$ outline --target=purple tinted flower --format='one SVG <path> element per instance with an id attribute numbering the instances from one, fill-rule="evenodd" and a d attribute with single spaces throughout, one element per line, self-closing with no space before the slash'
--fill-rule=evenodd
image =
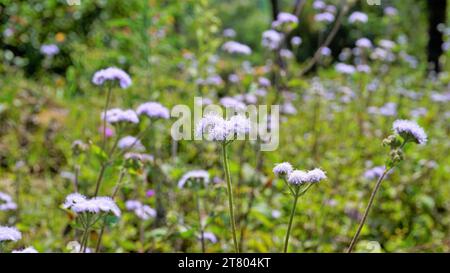
<path id="1" fill-rule="evenodd" d="M 147 220 L 151 218 L 153 218 L 157 216 L 156 210 L 152 209 L 150 206 L 142 204 L 140 201 L 134 200 L 127 200 L 125 204 L 127 210 L 132 211 L 134 212 L 136 216 L 142 220 Z"/>
<path id="2" fill-rule="evenodd" d="M 424 130 L 424 129 L 419 126 L 416 122 L 407 120 L 396 120 L 393 124 L 393 130 L 398 134 L 404 138 L 407 139 L 413 139 L 416 143 L 421 144 L 425 144 L 427 141 L 427 135 Z"/>
<path id="3" fill-rule="evenodd" d="M 42 45 L 40 49 L 40 52 L 44 55 L 51 57 L 59 53 L 60 51 L 57 45 L 55 44 L 49 44 L 45 45 Z"/>
<path id="4" fill-rule="evenodd" d="M 288 176 L 293 170 L 293 169 L 292 165 L 288 162 L 284 162 L 276 165 L 273 169 L 273 173 L 278 176 L 282 176 L 286 175 Z"/>
<path id="5" fill-rule="evenodd" d="M 6 194 L 7 193 L 0 192 L 0 211 L 15 210 L 17 209 L 17 204 L 13 202 L 13 201 L 10 195 Z"/>
<path id="6" fill-rule="evenodd" d="M 234 38 L 236 35 L 236 31 L 234 29 L 228 28 L 226 29 L 224 29 L 223 34 L 224 37 L 230 38 Z"/>
<path id="7" fill-rule="evenodd" d="M 323 12 L 325 13 L 320 13 L 315 15 L 314 20 L 317 22 L 321 22 L 330 23 L 334 21 L 335 19 L 335 15 L 329 12 Z"/>
<path id="8" fill-rule="evenodd" d="M 365 171 L 364 176 L 363 174 L 364 178 L 365 178 L 369 180 L 378 179 L 384 173 L 385 169 L 385 167 L 383 166 L 377 166 L 375 167 L 374 167 Z"/>
<path id="9" fill-rule="evenodd" d="M 362 48 L 372 48 L 372 43 L 369 39 L 365 38 L 361 38 L 356 41 L 356 46 Z"/>
<path id="10" fill-rule="evenodd" d="M 228 41 L 222 45 L 222 49 L 226 52 L 230 53 L 231 54 L 235 54 L 250 55 L 252 52 L 251 48 L 244 44 L 239 43 L 234 41 Z"/>
<path id="11" fill-rule="evenodd" d="M 38 251 L 33 247 L 27 247 L 27 248 L 20 250 L 14 250 L 10 253 L 38 253 Z"/>
<path id="12" fill-rule="evenodd" d="M 352 23 L 367 23 L 368 19 L 368 15 L 362 12 L 356 11 L 349 16 L 349 22 Z"/>
<path id="13" fill-rule="evenodd" d="M 178 187 L 181 188 L 183 188 L 185 184 L 189 181 L 200 181 L 204 183 L 205 185 L 209 183 L 209 174 L 207 171 L 203 170 L 193 170 L 184 174 L 181 178 L 178 183 Z"/>
<path id="14" fill-rule="evenodd" d="M 292 36 L 291 43 L 293 46 L 300 46 L 302 44 L 302 40 L 301 37 L 297 36 L 294 36 L 293 38 Z"/>
<path id="15" fill-rule="evenodd" d="M 297 16 L 294 15 L 286 12 L 280 12 L 277 16 L 277 20 L 273 21 L 272 24 L 272 28 L 283 30 L 287 31 L 291 29 L 296 25 L 298 24 L 298 20 Z"/>
<path id="16" fill-rule="evenodd" d="M 10 227 L 0 226 L 0 243 L 4 241 L 17 241 L 21 239 L 22 237 L 22 235 L 20 231 L 13 227 Z"/>
<path id="17" fill-rule="evenodd" d="M 145 148 L 139 139 L 136 138 L 132 136 L 125 136 L 119 140 L 117 145 L 118 147 L 119 148 L 123 150 L 131 150 L 140 152 L 145 150 Z"/>
<path id="18" fill-rule="evenodd" d="M 204 239 L 206 239 L 210 241 L 210 242 L 214 244 L 215 243 L 217 243 L 217 239 L 215 235 L 213 233 L 209 232 L 204 232 L 203 235 Z M 201 235 L 200 234 L 199 239 L 201 239 Z"/>
<path id="19" fill-rule="evenodd" d="M 105 134 L 106 138 L 112 138 L 110 137 L 114 136 L 114 130 L 110 127 L 106 126 Z M 99 134 L 100 132 L 103 136 L 103 132 L 104 134 L 103 126 L 101 126 L 98 128 Z"/>
<path id="20" fill-rule="evenodd" d="M 157 118 L 168 119 L 170 118 L 170 114 L 168 109 L 159 103 L 155 102 L 147 102 L 143 104 L 142 104 L 138 107 L 136 111 L 138 115 L 146 115 L 151 118 Z"/>
<path id="21" fill-rule="evenodd" d="M 344 63 L 337 63 L 335 67 L 336 71 L 340 72 L 338 73 L 346 74 L 350 75 L 355 73 L 356 71 L 355 67 L 353 65 L 349 65 Z"/>
<path id="22" fill-rule="evenodd" d="M 149 197 L 153 197 L 156 193 L 156 191 L 152 189 L 150 189 L 146 192 L 146 196 Z"/>
<path id="23" fill-rule="evenodd" d="M 123 110 L 119 108 L 114 108 L 107 111 L 101 115 L 102 119 L 106 119 L 106 122 L 112 124 L 124 122 L 132 123 L 136 124 L 139 123 L 139 119 L 135 111 L 130 109 L 126 110 Z"/>
<path id="24" fill-rule="evenodd" d="M 124 71 L 118 68 L 114 67 L 108 67 L 110 68 L 103 69 L 96 72 L 93 77 L 92 82 L 96 85 L 102 85 L 107 81 L 118 81 L 121 88 L 123 89 L 128 88 L 131 84 L 132 82 L 130 76 Z"/>
<path id="25" fill-rule="evenodd" d="M 284 35 L 274 30 L 268 30 L 264 32 L 263 31 L 262 39 L 262 43 L 263 47 L 267 48 L 271 50 L 274 50 L 279 48 L 283 39 Z"/>

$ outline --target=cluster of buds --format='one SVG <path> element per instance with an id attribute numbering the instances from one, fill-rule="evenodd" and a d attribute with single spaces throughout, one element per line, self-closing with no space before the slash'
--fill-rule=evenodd
<path id="1" fill-rule="evenodd" d="M 77 156 L 85 152 L 86 152 L 89 147 L 89 145 L 80 140 L 75 140 L 72 144 L 72 151 L 75 156 Z"/>
<path id="2" fill-rule="evenodd" d="M 404 158 L 404 153 L 403 149 L 406 144 L 410 142 L 422 145 L 426 143 L 428 138 L 424 130 L 416 123 L 412 121 L 404 120 L 396 120 L 393 125 L 393 129 L 394 133 L 383 140 L 383 146 L 390 147 L 390 157 L 387 163 L 388 167 L 393 167 L 400 163 Z"/>

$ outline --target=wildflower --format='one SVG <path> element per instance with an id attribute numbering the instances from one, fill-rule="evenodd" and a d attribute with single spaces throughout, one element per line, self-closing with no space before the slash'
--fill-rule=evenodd
<path id="1" fill-rule="evenodd" d="M 369 39 L 365 38 L 361 38 L 356 41 L 356 46 L 360 48 L 372 48 L 372 43 Z"/>
<path id="2" fill-rule="evenodd" d="M 92 82 L 96 85 L 102 85 L 107 81 L 118 81 L 121 88 L 123 89 L 128 88 L 131 84 L 132 82 L 130 76 L 124 71 L 118 68 L 114 67 L 108 67 L 110 68 L 102 69 L 100 70 L 95 73 L 92 79 Z"/>
<path id="3" fill-rule="evenodd" d="M 120 210 L 115 203 L 110 197 L 95 197 L 91 199 L 88 199 L 84 196 L 80 194 L 76 193 L 72 193 L 67 196 L 65 201 L 63 205 L 64 208 L 69 209 L 77 213 L 101 213 L 99 212 L 111 213 L 118 217 L 119 217 L 121 213 Z"/>
<path id="4" fill-rule="evenodd" d="M 419 107 L 419 108 L 414 109 L 410 111 L 410 115 L 415 118 L 422 117 L 420 116 L 425 116 L 428 112 L 428 110 L 427 109 L 423 107 Z"/>
<path id="5" fill-rule="evenodd" d="M 326 6 L 326 3 L 320 0 L 317 0 L 313 2 L 313 8 L 316 10 L 320 10 L 326 8 L 327 4 Z"/>
<path id="6" fill-rule="evenodd" d="M 312 170 L 307 172 L 307 178 L 308 182 L 313 183 L 314 183 L 318 182 L 327 178 L 326 175 L 321 169 L 316 168 Z"/>
<path id="7" fill-rule="evenodd" d="M 44 55 L 51 57 L 59 53 L 60 51 L 57 45 L 55 44 L 45 44 L 47 45 L 42 45 L 40 49 L 40 52 Z"/>
<path id="8" fill-rule="evenodd" d="M 423 129 L 418 124 L 413 121 L 405 120 L 396 120 L 393 124 L 393 130 L 407 141 L 411 139 L 413 139 L 416 143 L 421 144 L 425 144 L 427 141 L 427 135 Z"/>
<path id="9" fill-rule="evenodd" d="M 288 182 L 291 184 L 295 185 L 299 185 L 304 183 L 308 181 L 307 173 L 303 171 L 297 170 L 295 170 L 290 173 L 288 177 Z"/>
<path id="10" fill-rule="evenodd" d="M 302 44 L 302 40 L 301 37 L 297 36 L 294 36 L 293 38 L 292 36 L 291 43 L 293 46 L 300 46 Z"/>
<path id="11" fill-rule="evenodd" d="M 119 140 L 117 145 L 120 149 L 125 150 L 144 151 L 145 149 L 145 148 L 139 139 L 136 138 L 132 136 L 125 136 Z"/>
<path id="12" fill-rule="evenodd" d="M 367 23 L 368 19 L 368 15 L 362 12 L 356 11 L 349 16 L 349 22 L 353 24 L 354 23 Z"/>
<path id="13" fill-rule="evenodd" d="M 298 24 L 298 20 L 297 16 L 294 15 L 286 12 L 281 12 L 277 15 L 277 19 L 276 20 L 272 22 L 272 28 L 288 31 Z"/>
<path id="14" fill-rule="evenodd" d="M 149 205 L 144 205 L 140 202 L 136 200 L 127 200 L 125 204 L 127 210 L 132 211 L 136 214 L 136 216 L 142 220 L 147 220 L 151 218 L 156 217 L 156 210 L 152 209 Z"/>
<path id="15" fill-rule="evenodd" d="M 376 166 L 372 168 L 365 171 L 364 176 L 363 174 L 364 178 L 365 178 L 369 180 L 377 179 L 380 177 L 381 177 L 385 170 L 386 169 L 385 166 Z"/>
<path id="16" fill-rule="evenodd" d="M 295 170 L 290 173 L 288 177 L 288 182 L 293 185 L 300 185 L 306 183 L 316 183 L 324 179 L 326 179 L 326 176 L 324 172 L 320 169 L 317 169 L 317 168 L 307 172 L 299 170 Z"/>
<path id="17" fill-rule="evenodd" d="M 370 66 L 363 64 L 359 64 L 361 65 L 357 65 L 356 68 L 357 71 L 363 73 L 370 73 L 371 71 L 371 70 Z"/>
<path id="18" fill-rule="evenodd" d="M 287 49 L 281 49 L 280 52 L 280 56 L 287 59 L 292 59 L 294 56 L 294 54 L 292 53 L 293 52 Z"/>
<path id="19" fill-rule="evenodd" d="M 272 217 L 276 219 L 280 217 L 281 217 L 281 212 L 278 210 L 272 210 L 271 215 Z"/>
<path id="20" fill-rule="evenodd" d="M 102 120 L 106 120 L 106 122 L 112 124 L 125 122 L 126 123 L 132 123 L 136 124 L 139 123 L 139 119 L 135 111 L 130 109 L 126 110 L 123 110 L 119 108 L 112 108 L 114 109 L 107 110 L 105 114 L 103 112 L 101 116 Z"/>
<path id="21" fill-rule="evenodd" d="M 151 189 L 146 192 L 146 197 L 150 197 L 154 196 L 156 192 L 154 191 L 156 190 Z"/>
<path id="22" fill-rule="evenodd" d="M 346 74 L 351 75 L 349 74 L 354 74 L 356 71 L 355 67 L 353 65 L 349 65 L 344 63 L 338 63 L 337 65 L 336 63 L 335 69 L 339 72 L 343 74 Z"/>
<path id="23" fill-rule="evenodd" d="M 234 38 L 236 35 L 236 31 L 234 29 L 228 28 L 226 29 L 224 29 L 223 34 L 224 37 L 230 38 Z"/>
<path id="24" fill-rule="evenodd" d="M 394 16 L 398 14 L 398 13 L 397 9 L 391 6 L 389 6 L 384 9 L 384 14 L 387 16 Z"/>
<path id="25" fill-rule="evenodd" d="M 184 174 L 180 180 L 179 179 L 178 186 L 179 188 L 183 188 L 185 184 L 189 181 L 201 181 L 205 184 L 208 184 L 209 182 L 209 174 L 207 171 L 203 170 L 193 170 Z"/>
<path id="26" fill-rule="evenodd" d="M 227 120 L 215 114 L 208 114 L 197 124 L 196 131 L 197 135 L 201 136 L 204 133 L 208 134 L 209 140 L 221 142 L 225 142 L 229 140 L 233 137 L 237 135 L 241 135 L 247 133 L 250 127 L 250 121 L 242 115 L 236 115 Z"/>
<path id="27" fill-rule="evenodd" d="M 228 77 L 228 81 L 232 83 L 238 83 L 240 80 L 239 76 L 235 74 L 230 74 Z"/>
<path id="28" fill-rule="evenodd" d="M 229 108 L 237 110 L 244 110 L 246 107 L 247 106 L 243 103 L 234 98 L 230 97 L 225 97 L 221 99 L 220 98 L 220 102 L 225 108 Z"/>
<path id="29" fill-rule="evenodd" d="M 22 237 L 21 232 L 16 229 L 17 228 L 11 227 L 0 226 L 0 242 L 7 241 L 17 241 L 21 239 Z"/>
<path id="30" fill-rule="evenodd" d="M 67 196 L 63 205 L 63 206 L 65 209 L 69 209 L 74 205 L 78 203 L 80 203 L 86 201 L 86 197 L 85 196 L 78 193 L 72 193 Z"/>
<path id="31" fill-rule="evenodd" d="M 7 193 L 0 192 L 0 211 L 14 210 L 17 209 L 17 204 L 13 202 L 13 201 L 10 195 L 6 194 Z"/>
<path id="32" fill-rule="evenodd" d="M 396 45 L 396 43 L 390 40 L 385 39 L 381 39 L 383 40 L 380 40 L 378 44 L 383 48 L 389 50 L 393 49 Z"/>
<path id="33" fill-rule="evenodd" d="M 155 102 L 147 102 L 143 104 L 142 104 L 138 107 L 136 111 L 138 115 L 146 115 L 151 118 L 157 118 L 168 119 L 170 118 L 170 114 L 168 109 L 159 103 Z"/>
<path id="34" fill-rule="evenodd" d="M 20 250 L 13 250 L 12 253 L 38 253 L 38 251 L 33 247 L 27 247 L 27 248 Z"/>
<path id="35" fill-rule="evenodd" d="M 234 41 L 227 41 L 229 42 L 225 42 L 222 46 L 222 49 L 227 52 L 231 54 L 235 54 L 250 55 L 252 52 L 251 48 L 248 46 L 244 44 L 239 43 Z"/>
<path id="36" fill-rule="evenodd" d="M 271 84 L 270 80 L 264 77 L 259 77 L 258 80 L 258 84 L 263 87 L 267 87 L 271 86 Z"/>
<path id="37" fill-rule="evenodd" d="M 289 176 L 289 174 L 293 171 L 293 167 L 292 166 L 289 162 L 284 162 L 276 165 L 273 169 L 273 173 L 278 176 Z"/>
<path id="38" fill-rule="evenodd" d="M 268 30 L 264 32 L 263 31 L 262 39 L 262 43 L 263 47 L 265 47 L 271 50 L 275 50 L 279 48 L 284 37 L 284 35 L 274 30 Z"/>
<path id="39" fill-rule="evenodd" d="M 330 48 L 326 47 L 322 47 L 320 50 L 321 55 L 324 56 L 330 56 L 332 52 Z"/>
<path id="40" fill-rule="evenodd" d="M 130 152 L 125 154 L 124 157 L 127 160 L 132 160 L 139 161 L 143 163 L 149 163 L 154 161 L 154 157 L 153 156 L 149 154 L 135 153 Z"/>
<path id="41" fill-rule="evenodd" d="M 210 232 L 204 232 L 203 234 L 203 238 L 209 240 L 212 244 L 217 243 L 217 241 L 218 241 L 216 236 L 214 236 L 216 235 Z M 199 236 L 199 239 L 201 239 L 201 236 Z"/>
<path id="42" fill-rule="evenodd" d="M 329 12 L 324 12 L 322 13 L 317 14 L 314 16 L 314 20 L 317 22 L 321 22 L 330 23 L 334 21 L 335 19 L 335 15 Z"/>

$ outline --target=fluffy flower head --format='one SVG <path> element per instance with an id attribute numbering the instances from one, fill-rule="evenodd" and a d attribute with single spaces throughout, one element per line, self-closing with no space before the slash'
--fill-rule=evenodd
<path id="1" fill-rule="evenodd" d="M 102 85 L 107 81 L 118 81 L 121 88 L 123 89 L 128 88 L 131 84 L 132 82 L 130 76 L 124 71 L 118 68 L 114 67 L 108 67 L 110 68 L 102 69 L 100 70 L 95 73 L 92 79 L 92 82 L 96 85 Z"/>
<path id="2" fill-rule="evenodd" d="M 22 236 L 20 230 L 19 232 L 16 228 L 10 227 L 0 226 L 0 242 L 5 241 L 16 241 L 20 240 Z"/>
<path id="3" fill-rule="evenodd" d="M 416 122 L 407 120 L 396 120 L 393 124 L 393 130 L 398 134 L 404 138 L 409 139 L 413 139 L 416 143 L 421 144 L 425 144 L 427 141 L 427 135 L 422 127 L 419 126 Z"/>
<path id="4" fill-rule="evenodd" d="M 180 180 L 179 179 L 178 186 L 179 188 L 183 188 L 186 183 L 190 180 L 200 180 L 205 184 L 209 183 L 209 174 L 207 171 L 203 170 L 193 170 L 184 174 Z"/>
<path id="5" fill-rule="evenodd" d="M 273 169 L 273 173 L 278 176 L 285 176 L 283 175 L 289 176 L 289 175 L 293 170 L 293 169 L 292 165 L 288 162 L 284 162 L 276 165 Z"/>
<path id="6" fill-rule="evenodd" d="M 151 118 L 155 118 L 168 119 L 170 118 L 170 114 L 168 109 L 159 103 L 155 102 L 147 102 L 143 104 L 142 104 L 138 107 L 136 111 L 138 115 L 146 115 Z"/>

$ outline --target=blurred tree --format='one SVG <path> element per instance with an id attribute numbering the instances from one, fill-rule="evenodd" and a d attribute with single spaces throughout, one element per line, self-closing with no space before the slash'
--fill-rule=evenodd
<path id="1" fill-rule="evenodd" d="M 430 65 L 430 70 L 438 72 L 441 70 L 439 59 L 443 52 L 442 46 L 443 42 L 443 33 L 437 28 L 441 24 L 445 24 L 446 22 L 447 0 L 427 0 L 428 8 L 428 20 L 429 24 L 428 33 L 429 37 L 427 54 L 428 56 L 428 61 Z"/>

